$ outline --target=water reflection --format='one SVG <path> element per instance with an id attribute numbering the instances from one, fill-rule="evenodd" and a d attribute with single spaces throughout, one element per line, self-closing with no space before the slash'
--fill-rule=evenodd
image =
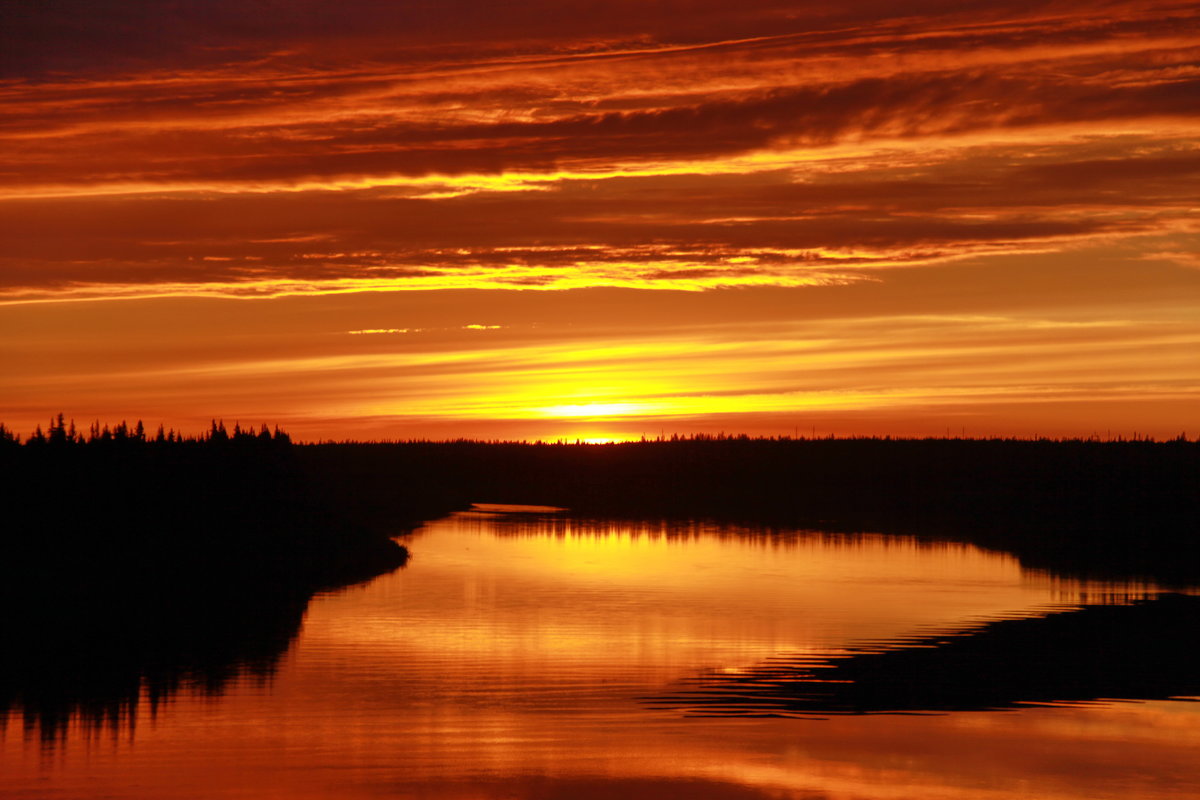
<path id="1" fill-rule="evenodd" d="M 266 687 L 301 628 L 303 616 L 314 590 L 297 586 L 255 586 L 225 578 L 202 586 L 156 582 L 109 584 L 101 592 L 93 585 L 46 587 L 42 592 L 25 585 L 19 598 L 7 597 L 0 619 L 0 636 L 7 646 L 6 658 L 0 660 L 0 733 L 15 723 L 26 738 L 39 740 L 44 748 L 65 744 L 73 730 L 86 740 L 106 734 L 133 737 L 140 718 L 153 719 L 182 692 L 201 698 L 217 698 L 235 684 Z"/>
<path id="2" fill-rule="evenodd" d="M 61 747 L 52 766 L 24 757 L 20 736 L 0 742 L 0 795 L 138 798 L 281 796 L 300 798 L 780 798 L 877 800 L 933 796 L 955 800 L 1166 798 L 1198 796 L 1200 726 L 1195 704 L 1162 700 L 1045 708 L 1020 701 L 1124 697 L 1159 698 L 1188 690 L 1195 662 L 1155 635 L 1195 624 L 1194 599 L 1165 597 L 1148 584 L 1092 583 L 1027 571 L 1015 557 L 965 545 L 896 538 L 577 519 L 564 514 L 494 508 L 441 520 L 411 538 L 412 561 L 404 571 L 310 601 L 301 631 L 266 687 L 230 681 L 218 703 L 184 694 L 120 748 Z M 959 711 L 932 716 L 840 714 L 819 721 L 751 715 L 818 716 L 801 686 L 805 673 L 842 669 L 860 688 L 833 697 L 848 711 L 1008 708 L 1010 713 Z M 1087 689 L 1065 697 L 1050 679 L 1060 668 L 1038 648 L 1062 643 L 1066 672 L 1093 664 Z M 993 655 L 1020 652 L 1028 669 L 1018 685 L 994 680 Z M 989 697 L 945 695 L 938 675 L 953 674 Z M 1122 661 L 1137 664 L 1140 669 L 1114 685 Z"/>
<path id="3" fill-rule="evenodd" d="M 219 599 L 201 604 L 176 604 L 167 599 L 145 602 L 138 609 L 107 601 L 81 604 L 70 616 L 27 607 L 22 614 L 6 613 L 3 632 L 9 649 L 0 666 L 0 723 L 14 715 L 27 736 L 37 736 L 46 746 L 63 742 L 74 725 L 84 737 L 124 731 L 131 735 L 140 715 L 156 716 L 161 706 L 182 690 L 209 696 L 219 695 L 230 682 L 241 679 L 267 680 L 300 627 L 305 600 L 293 597 L 281 602 L 233 606 Z"/>

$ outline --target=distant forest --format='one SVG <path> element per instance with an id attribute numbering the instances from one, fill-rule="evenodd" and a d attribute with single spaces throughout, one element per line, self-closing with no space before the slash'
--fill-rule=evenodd
<path id="1" fill-rule="evenodd" d="M 38 530 L 88 528 L 82 552 L 97 558 L 95 530 L 106 529 L 109 544 L 128 540 L 133 529 L 138 549 L 161 548 L 168 558 L 181 531 L 196 535 L 191 544 L 202 551 L 284 546 L 288 551 L 321 552 L 338 542 L 378 540 L 472 502 L 529 503 L 566 507 L 578 515 L 704 518 L 753 524 L 900 533 L 971 540 L 1053 564 L 1069 561 L 1079 569 L 1115 564 L 1157 573 L 1198 552 L 1196 531 L 1200 525 L 1200 441 L 1136 439 L 794 438 L 702 435 L 609 444 L 436 441 L 296 444 L 279 428 L 212 425 L 195 437 L 123 423 L 111 426 L 92 423 L 85 432 L 60 415 L 22 440 L 0 424 L 0 467 L 14 507 L 33 511 L 31 522 Z M 259 532 L 252 536 L 221 534 L 248 526 Z"/>
<path id="2" fill-rule="evenodd" d="M 563 506 L 578 515 L 700 519 L 845 531 L 875 531 L 966 540 L 1019 553 L 1032 563 L 1103 572 L 1194 573 L 1200 558 L 1200 441 L 1186 439 L 1026 439 L 760 438 L 704 435 L 608 444 L 436 441 L 295 444 L 280 428 L 212 425 L 194 437 L 141 424 L 91 425 L 83 432 L 61 414 L 23 440 L 0 423 L 0 468 L 9 509 L 26 522 L 7 535 L 8 563 L 59 569 L 72 560 L 120 571 L 123 564 L 182 561 L 229 573 L 240 562 L 259 578 L 310 572 L 309 582 L 365 553 L 395 552 L 390 536 L 475 501 Z"/>
<path id="3" fill-rule="evenodd" d="M 295 443 L 280 428 L 227 426 L 216 420 L 200 435 L 186 436 L 159 426 L 152 435 L 141 424 L 92 425 L 84 432 L 60 415 L 22 440 L 0 423 L 0 463 L 13 496 L 53 503 L 61 521 L 108 525 L 117 520 L 153 520 L 178 528 L 219 513 L 227 520 L 305 517 L 304 528 L 333 524 L 393 533 L 421 520 L 477 501 L 559 505 L 579 514 L 705 518 L 787 525 L 1036 539 L 1084 535 L 1144 538 L 1182 537 L 1200 521 L 1200 441 L 1136 439 L 797 438 L 708 435 L 607 444 L 447 441 Z"/>

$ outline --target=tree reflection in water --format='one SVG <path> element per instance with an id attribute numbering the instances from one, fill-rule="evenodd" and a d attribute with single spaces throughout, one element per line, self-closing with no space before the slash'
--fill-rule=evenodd
<path id="1" fill-rule="evenodd" d="M 864 649 L 835 658 L 779 656 L 740 673 L 704 673 L 672 691 L 647 700 L 648 705 L 682 710 L 690 714 L 745 716 L 771 715 L 812 717 L 833 714 L 904 713 L 1001 710 L 1031 705 L 1070 705 L 1105 700 L 1149 700 L 1200 697 L 1200 657 L 1191 640 L 1200 612 L 1200 597 L 1177 594 L 1164 594 L 1127 605 L 1094 605 L 1043 617 L 992 621 L 980 627 L 873 650 Z"/>

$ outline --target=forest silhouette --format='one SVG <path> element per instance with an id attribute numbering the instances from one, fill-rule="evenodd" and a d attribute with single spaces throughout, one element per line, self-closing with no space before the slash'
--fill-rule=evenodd
<path id="1" fill-rule="evenodd" d="M 1171 586 L 1199 586 L 1200 444 L 1196 441 L 842 438 L 810 439 L 701 436 L 603 445 L 472 441 L 295 444 L 283 430 L 214 423 L 202 435 L 185 437 L 172 430 L 148 433 L 142 424 L 90 425 L 86 433 L 59 415 L 23 440 L 0 424 L 0 467 L 8 515 L 0 564 L 0 627 L 12 654 L 0 668 L 0 712 L 20 706 L 27 728 L 54 742 L 74 714 L 93 725 L 128 723 L 141 695 L 154 704 L 186 686 L 214 693 L 238 675 L 266 679 L 298 630 L 313 593 L 367 579 L 404 564 L 408 552 L 392 539 L 424 521 L 479 502 L 539 504 L 569 508 L 577 517 L 700 520 L 751 526 L 762 537 L 797 527 L 830 532 L 876 532 L 969 542 L 1014 553 L 1024 566 L 1070 576 L 1147 579 Z"/>

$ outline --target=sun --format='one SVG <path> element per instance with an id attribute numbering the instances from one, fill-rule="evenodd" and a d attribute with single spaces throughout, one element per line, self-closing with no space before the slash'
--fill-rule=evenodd
<path id="1" fill-rule="evenodd" d="M 546 417 L 593 418 L 602 418 L 634 415 L 645 410 L 644 404 L 625 402 L 586 402 L 588 403 L 566 404 L 545 407 L 538 409 L 539 414 Z"/>
<path id="2" fill-rule="evenodd" d="M 633 434 L 621 432 L 606 432 L 590 430 L 566 434 L 555 437 L 556 441 L 594 445 L 615 444 L 642 440 L 643 436 L 639 434 Z"/>

